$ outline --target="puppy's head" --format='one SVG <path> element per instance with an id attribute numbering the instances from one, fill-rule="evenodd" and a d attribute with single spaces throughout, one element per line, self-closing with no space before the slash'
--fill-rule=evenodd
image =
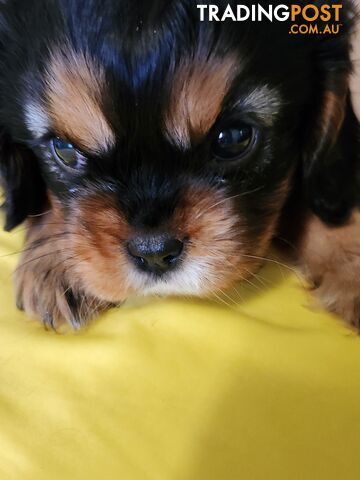
<path id="1" fill-rule="evenodd" d="M 266 251 L 297 173 L 302 171 L 309 204 L 328 221 L 343 219 L 354 201 L 352 186 L 355 158 L 351 157 L 355 122 L 348 99 L 348 75 L 350 70 L 347 15 L 344 11 L 343 32 L 336 37 L 290 38 L 287 23 L 245 24 L 200 22 L 196 5 L 189 1 L 121 2 L 88 0 L 37 2 L 29 14 L 24 1 L 16 0 L 2 6 L 0 113 L 3 179 L 6 191 L 7 225 L 8 230 L 29 216 L 50 207 L 61 232 L 66 233 L 66 259 L 72 259 L 70 276 L 90 295 L 115 303 L 132 293 L 187 294 L 207 295 L 249 275 Z M 333 175 L 341 160 L 341 175 Z"/>

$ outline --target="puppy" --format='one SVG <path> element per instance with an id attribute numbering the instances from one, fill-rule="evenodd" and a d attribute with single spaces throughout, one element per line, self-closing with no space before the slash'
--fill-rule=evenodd
<path id="1" fill-rule="evenodd" d="M 355 326 L 360 326 L 360 287 L 359 126 L 352 109 L 349 89 L 352 6 L 349 1 L 342 2 L 339 34 L 289 35 L 289 22 L 201 22 L 195 0 L 34 0 L 29 10 L 28 0 L 6 0 L 0 3 L 0 168 L 5 195 L 6 231 L 26 221 L 26 243 L 15 277 L 18 307 L 55 327 L 65 321 L 78 328 L 97 313 L 135 294 L 186 295 L 205 296 L 223 290 L 257 270 L 279 230 L 295 247 L 296 259 L 327 307 Z M 228 2 L 210 2 L 224 10 Z"/>

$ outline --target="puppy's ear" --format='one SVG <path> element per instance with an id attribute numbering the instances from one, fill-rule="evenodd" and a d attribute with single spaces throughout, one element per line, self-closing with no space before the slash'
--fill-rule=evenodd
<path id="1" fill-rule="evenodd" d="M 5 230 L 9 231 L 24 221 L 28 215 L 35 215 L 41 213 L 44 208 L 46 200 L 46 193 L 44 181 L 42 179 L 36 158 L 32 151 L 21 145 L 13 143 L 10 138 L 0 126 L 0 184 L 5 196 L 5 201 L 3 205 L 5 212 Z"/>
<path id="2" fill-rule="evenodd" d="M 331 224 L 340 224 L 345 222 L 356 202 L 359 177 L 360 133 L 359 124 L 352 107 L 349 83 L 351 68 L 349 39 L 346 35 L 344 38 L 336 38 L 323 42 L 317 54 L 317 70 L 316 79 L 318 83 L 312 118 L 309 123 L 309 128 L 304 155 L 303 171 L 304 175 L 305 191 L 310 208 L 325 222 Z"/>

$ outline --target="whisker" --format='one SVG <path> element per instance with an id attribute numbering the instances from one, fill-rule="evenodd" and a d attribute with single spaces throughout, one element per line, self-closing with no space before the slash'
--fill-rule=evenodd
<path id="1" fill-rule="evenodd" d="M 235 303 L 233 298 L 230 297 L 224 290 L 220 289 L 219 291 L 221 294 L 222 295 L 229 300 L 230 303 L 229 304 L 230 308 L 232 305 L 233 307 Z"/>
<path id="2" fill-rule="evenodd" d="M 72 227 L 78 227 L 79 223 L 77 223 L 65 220 L 66 221 L 60 222 L 55 222 L 39 223 L 35 225 L 26 225 L 20 228 L 16 229 L 17 230 L 12 233 L 17 233 L 30 230 L 34 228 L 44 227 L 51 226 L 58 226 L 65 227 L 63 226 Z M 108 225 L 95 223 L 91 225 L 95 228 L 106 228 L 110 226 Z"/>
<path id="3" fill-rule="evenodd" d="M 72 232 L 61 232 L 63 233 L 59 234 L 52 235 L 42 239 L 34 240 L 30 245 L 30 246 L 18 251 L 5 254 L 0 256 L 0 259 L 16 255 L 18 255 L 31 251 L 35 250 L 48 243 L 53 243 L 52 240 L 56 240 L 60 237 L 70 234 L 72 234 Z"/>
<path id="4" fill-rule="evenodd" d="M 269 282 L 269 280 L 262 276 L 258 273 L 252 272 L 246 269 L 245 269 L 248 274 L 253 277 L 259 282 L 260 282 L 263 287 L 266 288 L 267 288 L 269 284 L 270 284 L 274 282 Z"/>
<path id="5" fill-rule="evenodd" d="M 20 269 L 31 263 L 41 259 L 47 257 L 51 255 L 54 255 L 58 253 L 62 253 L 68 251 L 65 249 L 59 249 L 42 255 L 29 260 L 30 261 L 27 261 L 18 266 L 13 273 L 17 273 Z M 61 262 L 62 263 L 64 260 Z"/>
<path id="6" fill-rule="evenodd" d="M 261 287 L 260 287 L 251 281 L 247 278 L 246 277 L 242 277 L 241 276 L 240 281 L 245 282 L 256 290 L 258 291 L 262 291 Z M 246 270 L 248 274 L 251 274 L 253 276 L 248 270 Z"/>
<path id="7" fill-rule="evenodd" d="M 42 217 L 52 212 L 52 210 L 51 209 L 47 211 L 39 214 L 29 215 L 28 214 L 28 218 L 35 218 Z"/>
<path id="8" fill-rule="evenodd" d="M 49 222 L 45 223 L 41 223 L 28 225 L 24 225 L 23 227 L 15 229 L 17 230 L 12 233 L 17 233 L 31 230 L 32 229 L 44 227 L 53 226 L 61 226 L 63 227 L 64 225 L 72 227 L 75 227 L 79 224 L 68 222 Z"/>
<path id="9" fill-rule="evenodd" d="M 234 199 L 243 197 L 259 191 L 264 188 L 262 185 L 261 187 L 257 187 L 257 188 L 252 190 L 228 197 L 214 204 L 208 208 L 204 211 L 201 212 L 194 218 L 197 219 L 211 210 L 224 203 L 228 201 L 234 200 Z"/>
<path id="10" fill-rule="evenodd" d="M 70 285 L 69 287 L 65 289 L 65 290 L 62 294 L 64 297 L 72 288 Z"/>
<path id="11" fill-rule="evenodd" d="M 296 275 L 298 275 L 298 272 L 293 268 L 286 264 L 279 261 L 280 260 L 270 258 L 251 255 L 243 253 L 238 253 L 240 254 L 227 255 L 228 259 L 227 258 L 227 263 L 232 266 L 234 266 L 230 260 L 231 259 L 233 258 L 237 260 L 241 260 L 241 257 L 246 258 L 262 261 L 260 262 L 269 262 L 277 265 L 286 269 L 290 271 Z M 197 258 L 213 260 L 219 261 L 219 257 L 217 256 L 212 256 L 207 254 L 208 255 L 196 255 L 196 259 Z M 222 259 L 222 263 L 226 262 Z"/>
<path id="12" fill-rule="evenodd" d="M 302 284 L 304 287 L 304 281 L 297 271 L 297 270 L 275 259 L 265 258 L 267 257 L 261 257 L 244 254 L 241 256 L 267 262 L 275 264 L 288 270 L 292 272 Z"/>
<path id="13" fill-rule="evenodd" d="M 72 256 L 71 256 L 61 260 L 61 261 L 52 266 L 52 270 L 56 270 L 60 265 L 64 264 L 64 260 L 65 261 L 67 262 L 75 259 L 81 257 L 81 254 L 77 254 Z M 76 266 L 80 264 L 84 261 L 86 261 L 86 259 L 82 259 L 81 261 L 73 265 L 67 265 L 65 269 L 64 268 L 64 273 L 67 273 L 71 268 L 75 268 Z"/>
<path id="14" fill-rule="evenodd" d="M 94 297 L 90 300 L 92 301 L 87 305 L 87 317 L 91 316 L 99 308 L 102 302 Z"/>
<path id="15" fill-rule="evenodd" d="M 231 304 L 228 304 L 225 300 L 218 296 L 216 292 L 213 292 L 212 294 L 215 298 L 216 300 L 217 298 L 217 303 L 223 304 L 224 305 L 229 308 L 231 308 Z M 210 296 L 209 299 L 212 299 L 212 296 Z"/>
<path id="16" fill-rule="evenodd" d="M 284 238 L 279 236 L 275 236 L 274 239 L 280 241 L 291 248 L 296 254 L 297 252 L 298 254 L 299 250 L 293 243 L 288 240 Z"/>
<path id="17" fill-rule="evenodd" d="M 235 286 L 234 289 L 233 289 L 236 294 L 237 298 L 241 304 L 242 302 L 243 304 L 244 298 L 241 294 L 240 292 L 240 288 L 237 286 Z"/>

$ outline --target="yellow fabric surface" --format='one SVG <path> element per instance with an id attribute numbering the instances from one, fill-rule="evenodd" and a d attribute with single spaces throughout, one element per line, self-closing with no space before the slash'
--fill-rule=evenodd
<path id="1" fill-rule="evenodd" d="M 230 307 L 209 302 L 175 299 L 146 301 L 110 312 L 85 331 L 64 335 L 48 332 L 15 309 L 12 295 L 11 274 L 16 262 L 16 255 L 7 255 L 20 249 L 21 233 L 0 235 L 0 480 L 170 480 L 359 479 L 360 407 L 360 339 L 330 315 L 309 309 L 309 297 L 293 274 L 273 262 L 260 272 L 261 278 L 237 291 L 243 302 Z"/>

